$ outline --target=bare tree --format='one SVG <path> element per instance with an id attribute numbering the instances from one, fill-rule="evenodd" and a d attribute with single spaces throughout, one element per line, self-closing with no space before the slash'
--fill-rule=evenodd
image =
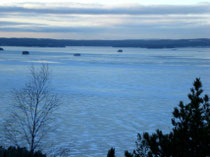
<path id="1" fill-rule="evenodd" d="M 59 100 L 57 96 L 51 92 L 51 89 L 49 83 L 50 79 L 49 78 L 49 70 L 47 65 L 42 65 L 39 71 L 38 71 L 32 66 L 30 70 L 30 77 L 29 81 L 25 85 L 23 89 L 19 90 L 14 90 L 12 93 L 12 100 L 10 117 L 5 121 L 4 126 L 4 131 L 6 139 L 12 144 L 21 147 L 23 146 L 29 148 L 30 152 L 33 154 L 35 150 L 39 149 L 44 139 L 50 132 L 54 115 L 53 114 L 59 103 Z"/>

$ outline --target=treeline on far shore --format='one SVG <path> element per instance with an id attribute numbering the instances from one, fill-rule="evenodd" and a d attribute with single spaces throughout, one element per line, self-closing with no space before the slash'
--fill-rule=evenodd
<path id="1" fill-rule="evenodd" d="M 210 39 L 206 38 L 196 39 L 151 39 L 145 40 L 141 39 L 121 40 L 68 40 L 58 39 L 28 38 L 0 38 L 0 46 L 16 46 L 37 47 L 56 47 L 77 46 L 99 46 L 120 47 L 129 47 L 148 48 L 152 48 L 156 49 L 163 48 L 175 48 L 194 47 L 210 47 Z"/>

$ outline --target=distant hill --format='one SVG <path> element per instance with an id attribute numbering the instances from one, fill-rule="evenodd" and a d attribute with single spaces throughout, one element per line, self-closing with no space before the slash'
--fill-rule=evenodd
<path id="1" fill-rule="evenodd" d="M 17 46 L 38 47 L 55 47 L 76 46 L 101 46 L 122 47 L 131 47 L 148 48 L 152 48 L 156 49 L 161 48 L 173 48 L 192 47 L 210 47 L 210 39 L 204 39 L 206 38 L 200 39 L 176 39 L 178 40 L 172 39 L 163 39 L 143 40 L 66 40 L 50 39 L 46 39 L 26 38 L 0 38 L 0 46 Z"/>

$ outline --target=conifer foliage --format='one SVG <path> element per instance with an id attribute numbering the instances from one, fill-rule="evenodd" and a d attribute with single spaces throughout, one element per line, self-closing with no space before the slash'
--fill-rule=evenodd
<path id="1" fill-rule="evenodd" d="M 109 148 L 111 149 L 108 151 L 107 157 L 116 157 L 115 154 L 115 148 L 111 147 L 113 148 Z"/>
<path id="2" fill-rule="evenodd" d="M 42 152 L 37 151 L 39 152 L 34 152 L 33 156 L 30 151 L 29 153 L 29 151 L 25 148 L 13 147 L 10 146 L 10 147 L 6 149 L 7 148 L 0 147 L 0 157 L 46 157 L 46 155 L 41 153 Z"/>
<path id="3" fill-rule="evenodd" d="M 193 157 L 201 157 L 210 156 L 210 121 L 209 100 L 208 95 L 201 96 L 203 92 L 202 87 L 202 83 L 198 77 L 194 82 L 193 87 L 188 95 L 190 102 L 187 104 L 185 104 L 181 101 L 178 106 L 174 109 L 173 114 L 172 123 L 173 127 L 172 131 L 168 134 L 163 134 L 162 130 L 157 130 L 155 134 L 150 135 L 149 133 L 138 134 L 138 139 L 136 143 L 136 149 L 130 154 L 127 150 L 125 153 L 125 157 L 148 157 L 152 156 L 163 157 L 171 156 L 176 157 L 184 156 Z"/>

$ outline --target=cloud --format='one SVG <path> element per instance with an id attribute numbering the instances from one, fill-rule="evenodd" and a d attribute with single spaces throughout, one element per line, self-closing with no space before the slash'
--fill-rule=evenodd
<path id="1" fill-rule="evenodd" d="M 68 5 L 65 7 L 62 5 L 58 5 L 48 6 L 39 4 L 35 5 L 37 7 L 33 7 L 33 5 L 29 5 L 25 4 L 24 5 L 6 6 L 0 6 L 0 13 L 26 13 L 47 14 L 77 14 L 98 15 L 110 14 L 119 15 L 161 15 L 176 14 L 180 15 L 181 14 L 209 14 L 210 12 L 210 6 L 209 4 L 203 5 L 202 4 L 196 5 L 158 5 L 142 6 L 144 5 L 131 6 L 125 7 L 127 6 L 116 7 L 100 6 L 96 6 L 92 7 L 88 5 L 87 7 L 76 5 Z"/>
<path id="2" fill-rule="evenodd" d="M 41 33 L 39 32 L 52 33 L 67 33 L 71 32 L 84 33 L 88 32 L 89 33 L 103 31 L 107 29 L 108 28 L 102 27 L 45 27 L 35 26 L 37 27 L 32 26 L 18 27 L 13 26 L 11 27 L 0 27 L 0 31 L 9 32 L 37 32 Z"/>
<path id="3" fill-rule="evenodd" d="M 22 22 L 17 22 L 5 21 L 0 21 L 0 26 L 11 25 L 22 25 L 27 24 Z"/>
<path id="4" fill-rule="evenodd" d="M 20 4 L 16 3 L 17 4 L 10 4 L 4 5 L 0 4 L 0 35 L 4 34 L 4 36 L 11 36 L 15 34 L 19 34 L 17 36 L 35 37 L 39 36 L 54 37 L 63 38 L 67 37 L 72 38 L 72 34 L 75 39 L 82 39 L 86 38 L 93 39 L 122 39 L 135 38 L 133 39 L 142 38 L 179 38 L 204 37 L 208 37 L 210 34 L 210 4 L 184 5 L 140 5 L 126 5 L 117 6 L 95 5 L 86 5 L 77 3 L 71 4 L 60 4 L 24 3 Z"/>
<path id="5" fill-rule="evenodd" d="M 0 28 L 0 32 L 1 36 L 10 37 L 24 37 L 43 38 L 47 38 L 70 39 L 109 39 L 107 40 L 116 39 L 148 39 L 155 38 L 168 39 L 201 38 L 209 38 L 210 34 L 209 26 L 200 26 L 199 28 L 193 27 L 171 27 L 168 26 L 164 28 L 159 25 L 151 25 L 129 26 L 123 25 L 119 27 L 102 27 L 97 29 L 88 28 L 84 28 L 80 27 L 80 28 L 75 27 L 71 28 L 63 28 L 59 27 L 53 28 L 47 29 L 49 28 L 39 28 L 39 30 L 38 31 L 36 27 L 32 28 L 25 29 L 17 27 L 18 28 Z"/>
<path id="6" fill-rule="evenodd" d="M 8 26 L 6 27 L 15 26 L 43 26 L 43 24 L 39 24 L 27 22 L 23 22 L 9 21 L 4 21 L 0 20 L 0 27 L 3 27 L 1 26 L 5 27 Z"/>

